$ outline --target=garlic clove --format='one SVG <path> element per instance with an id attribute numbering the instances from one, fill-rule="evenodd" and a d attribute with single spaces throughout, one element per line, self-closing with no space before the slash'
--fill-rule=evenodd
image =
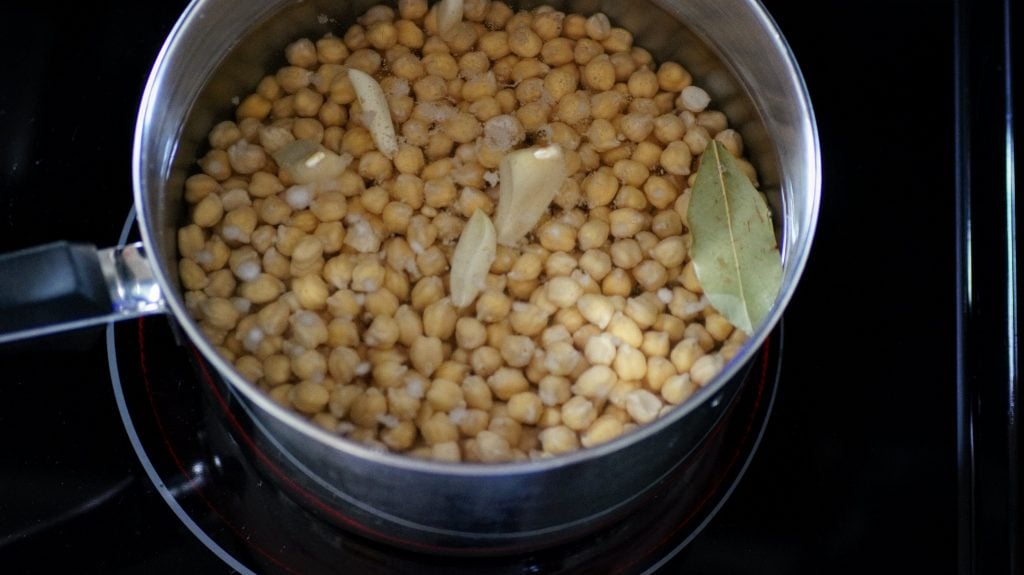
<path id="1" fill-rule="evenodd" d="M 438 35 L 443 38 L 460 22 L 462 21 L 464 12 L 463 0 L 441 0 L 437 8 L 437 25 Z"/>
<path id="2" fill-rule="evenodd" d="M 499 168 L 499 196 L 494 224 L 497 235 L 497 243 L 511 247 L 533 230 L 566 180 L 567 174 L 565 159 L 561 147 L 555 144 L 549 146 L 524 149 L 511 152 L 504 157 Z"/>
<path id="3" fill-rule="evenodd" d="M 451 303 L 460 309 L 471 304 L 485 287 L 486 277 L 495 258 L 497 245 L 495 229 L 489 217 L 482 211 L 478 209 L 469 220 L 462 232 L 452 256 L 450 280 Z"/>
<path id="4" fill-rule="evenodd" d="M 307 184 L 324 182 L 339 177 L 352 161 L 351 155 L 346 153 L 339 155 L 325 148 L 317 142 L 307 139 L 293 140 L 274 152 L 273 156 L 279 167 L 288 172 L 294 182 L 298 184 Z"/>
<path id="5" fill-rule="evenodd" d="M 360 70 L 353 68 L 348 68 L 347 73 L 349 79 L 352 84 L 363 113 L 363 123 L 370 132 L 377 149 L 389 158 L 393 158 L 398 149 L 396 134 L 389 107 L 383 91 L 379 83 L 370 75 Z"/>

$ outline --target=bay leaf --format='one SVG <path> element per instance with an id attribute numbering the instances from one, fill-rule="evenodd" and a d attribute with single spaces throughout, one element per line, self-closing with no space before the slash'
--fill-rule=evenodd
<path id="1" fill-rule="evenodd" d="M 768 314 L 781 288 L 782 270 L 781 259 L 767 203 L 738 165 L 727 149 L 719 142 L 713 141 L 702 156 L 690 199 L 687 217 L 693 241 L 691 253 L 697 278 L 712 305 L 736 327 L 750 335 Z"/>
<path id="2" fill-rule="evenodd" d="M 483 211 L 477 209 L 464 227 L 451 259 L 450 288 L 452 304 L 458 308 L 464 308 L 472 303 L 485 286 L 487 275 L 496 256 L 497 245 L 495 228 L 490 219 Z"/>

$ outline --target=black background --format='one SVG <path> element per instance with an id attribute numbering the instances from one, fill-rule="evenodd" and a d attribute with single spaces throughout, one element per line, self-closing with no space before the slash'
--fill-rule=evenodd
<path id="1" fill-rule="evenodd" d="M 702 573 L 950 573 L 956 570 L 957 531 L 955 306 L 954 7 L 950 1 L 816 2 L 765 0 L 803 69 L 822 140 L 823 199 L 814 248 L 802 282 L 786 314 L 782 378 L 768 430 L 748 472 L 716 518 L 664 571 Z M 131 204 L 131 144 L 137 107 L 150 65 L 185 2 L 48 4 L 15 0 L 0 7 L 0 251 L 62 239 L 114 245 Z M 53 341 L 45 348 L 0 350 L 0 562 L 6 572 L 47 572 L 59 566 L 73 566 L 75 572 L 141 573 L 224 571 L 223 564 L 190 536 L 140 473 L 113 401 L 102 338 L 98 335 Z M 84 516 L 47 529 L 45 522 L 73 504 L 114 487 L 117 495 Z"/>

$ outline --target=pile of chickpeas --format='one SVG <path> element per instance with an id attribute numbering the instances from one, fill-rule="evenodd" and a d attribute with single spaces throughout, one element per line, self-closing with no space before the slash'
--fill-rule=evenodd
<path id="1" fill-rule="evenodd" d="M 502 462 L 554 456 L 606 442 L 660 417 L 710 381 L 746 340 L 703 296 L 688 253 L 687 204 L 697 161 L 712 138 L 740 158 L 743 142 L 681 64 L 655 61 L 625 29 L 612 26 L 605 14 L 567 14 L 548 7 L 517 11 L 498 1 L 466 0 L 463 20 L 441 38 L 428 0 L 399 0 L 396 7 L 374 6 L 340 36 L 296 40 L 285 49 L 287 65 L 262 79 L 253 92 L 239 99 L 234 120 L 218 123 L 209 134 L 209 149 L 184 187 L 191 218 L 179 231 L 180 276 L 189 310 L 209 339 L 247 380 L 325 429 L 374 448 L 445 461 Z M 450 259 L 465 222 L 478 209 L 493 217 L 498 200 L 498 166 L 509 150 L 551 144 L 562 146 L 569 176 L 535 230 L 514 247 L 499 246 L 483 291 L 468 308 L 455 308 L 449 298 Z M 339 177 L 312 185 L 298 185 L 274 162 L 273 153 L 297 139 L 309 139 L 353 161 Z M 346 72 L 352 66 L 376 77 L 386 96 L 400 143 L 390 159 L 377 149 Z M 749 162 L 739 164 L 754 179 Z"/>

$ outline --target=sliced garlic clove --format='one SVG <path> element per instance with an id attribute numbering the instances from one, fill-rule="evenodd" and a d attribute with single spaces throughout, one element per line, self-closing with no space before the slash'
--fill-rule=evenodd
<path id="1" fill-rule="evenodd" d="M 510 153 L 503 158 L 499 168 L 500 188 L 494 224 L 497 234 L 497 243 L 512 247 L 535 227 L 566 180 L 567 174 L 564 156 L 561 147 L 556 145 L 518 150 Z"/>
<path id="2" fill-rule="evenodd" d="M 438 35 L 443 38 L 462 21 L 464 12 L 463 0 L 441 0 L 437 8 L 437 25 Z"/>
<path id="3" fill-rule="evenodd" d="M 370 75 L 360 70 L 348 67 L 347 74 L 356 94 L 358 101 L 363 112 L 363 122 L 369 131 L 378 150 L 389 158 L 393 158 L 398 149 L 397 139 L 387 100 L 379 83 Z"/>
<path id="4" fill-rule="evenodd" d="M 298 184 L 320 183 L 339 177 L 352 161 L 352 156 L 346 153 L 339 155 L 325 148 L 317 142 L 306 139 L 292 141 L 278 149 L 273 156 L 279 167 L 287 171 L 293 181 Z"/>
<path id="5" fill-rule="evenodd" d="M 462 232 L 452 256 L 450 280 L 451 303 L 460 309 L 473 303 L 479 293 L 484 289 L 487 275 L 496 256 L 496 231 L 490 219 L 483 211 L 477 209 L 469 220 Z"/>

